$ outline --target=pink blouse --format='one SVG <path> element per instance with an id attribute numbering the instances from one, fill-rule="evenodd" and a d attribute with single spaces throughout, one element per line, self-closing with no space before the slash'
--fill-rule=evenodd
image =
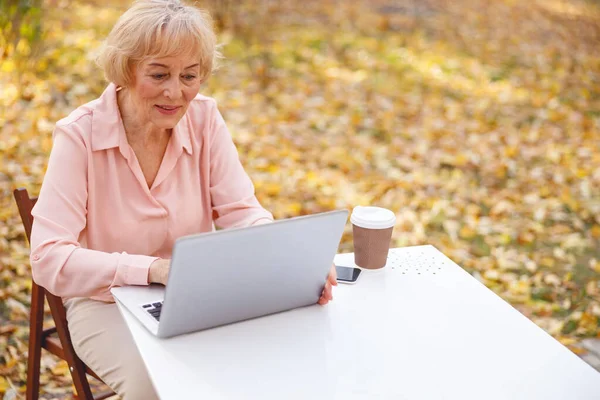
<path id="1" fill-rule="evenodd" d="M 181 236 L 214 230 L 214 225 L 220 228 L 240 227 L 272 221 L 273 215 L 261 207 L 255 196 L 253 184 L 243 168 L 234 144 L 214 99 L 199 95 L 190 103 L 187 112 L 174 129 L 155 180 L 149 189 L 133 150 L 128 144 L 116 100 L 116 87 L 111 83 L 99 98 L 79 108 L 57 123 L 53 136 L 54 143 L 38 201 L 32 212 L 34 219 L 31 240 L 31 263 L 35 282 L 62 298 L 87 297 L 104 301 L 114 301 L 109 288 L 127 285 L 147 285 L 149 265 L 158 258 L 170 258 L 175 240 Z"/>

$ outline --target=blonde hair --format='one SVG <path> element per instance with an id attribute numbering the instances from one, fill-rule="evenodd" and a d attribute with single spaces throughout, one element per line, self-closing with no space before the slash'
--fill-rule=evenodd
<path id="1" fill-rule="evenodd" d="M 216 67 L 216 63 L 221 56 L 217 48 L 216 38 L 212 28 L 212 19 L 208 13 L 192 6 L 186 5 L 179 0 L 137 0 L 118 20 L 106 39 L 97 60 L 99 66 L 104 70 L 104 74 L 107 80 L 119 86 L 127 87 L 134 81 L 134 68 L 145 59 L 192 54 L 197 55 L 200 66 L 200 74 L 199 78 L 203 81 L 207 79 Z"/>

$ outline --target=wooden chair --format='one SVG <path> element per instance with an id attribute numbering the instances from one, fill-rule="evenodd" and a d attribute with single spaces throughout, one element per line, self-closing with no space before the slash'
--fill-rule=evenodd
<path id="1" fill-rule="evenodd" d="M 101 381 L 99 377 L 90 369 L 81 360 L 76 354 L 72 344 L 68 328 L 65 310 L 61 298 L 54 295 L 32 281 L 29 346 L 26 395 L 26 400 L 37 400 L 39 396 L 41 352 L 42 348 L 66 361 L 69 367 L 78 398 L 89 400 L 100 400 L 116 395 L 112 392 L 101 393 L 94 397 L 91 391 L 86 373 Z M 13 192 L 25 230 L 28 241 L 30 240 L 33 218 L 31 214 L 32 209 L 38 198 L 30 198 L 26 189 L 20 187 Z M 43 330 L 44 304 L 45 297 L 47 299 L 55 325 L 54 327 Z"/>

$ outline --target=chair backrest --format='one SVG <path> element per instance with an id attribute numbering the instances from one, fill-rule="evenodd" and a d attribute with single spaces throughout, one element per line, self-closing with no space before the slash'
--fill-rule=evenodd
<path id="1" fill-rule="evenodd" d="M 86 375 L 86 366 L 78 357 L 73 347 L 68 328 L 65 309 L 61 298 L 47 291 L 32 280 L 32 292 L 28 365 L 27 399 L 37 399 L 39 394 L 39 376 L 41 349 L 43 347 L 67 361 L 73 379 L 73 383 L 80 398 L 94 400 Z M 13 191 L 28 241 L 30 242 L 33 222 L 32 210 L 37 201 L 37 197 L 29 197 L 28 191 L 24 188 L 18 188 Z M 56 328 L 43 329 L 44 299 L 46 297 Z M 54 332 L 59 335 L 60 344 L 53 343 L 48 336 Z M 98 397 L 104 399 L 115 393 L 109 392 Z"/>
<path id="2" fill-rule="evenodd" d="M 30 197 L 26 188 L 18 188 L 13 192 L 23 224 L 28 241 L 30 242 L 33 222 L 33 217 L 31 213 L 32 210 L 37 201 L 37 197 Z M 55 308 L 56 315 L 59 316 L 61 321 L 66 321 L 66 311 L 60 298 L 45 290 L 44 289 L 44 294 L 53 308 Z M 32 279 L 32 285 L 37 286 L 37 284 Z"/>
<path id="3" fill-rule="evenodd" d="M 14 190 L 14 195 L 17 205 L 24 226 L 25 232 L 28 240 L 30 242 L 33 219 L 31 212 L 33 208 L 37 201 L 37 197 L 29 197 L 27 189 L 23 188 L 19 188 Z"/>

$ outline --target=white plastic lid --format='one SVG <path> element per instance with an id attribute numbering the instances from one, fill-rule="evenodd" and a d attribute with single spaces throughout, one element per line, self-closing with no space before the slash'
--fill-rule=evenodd
<path id="1" fill-rule="evenodd" d="M 391 211 L 385 208 L 370 206 L 355 206 L 351 215 L 351 223 L 359 227 L 370 229 L 386 229 L 394 226 L 396 221 L 396 215 Z"/>

